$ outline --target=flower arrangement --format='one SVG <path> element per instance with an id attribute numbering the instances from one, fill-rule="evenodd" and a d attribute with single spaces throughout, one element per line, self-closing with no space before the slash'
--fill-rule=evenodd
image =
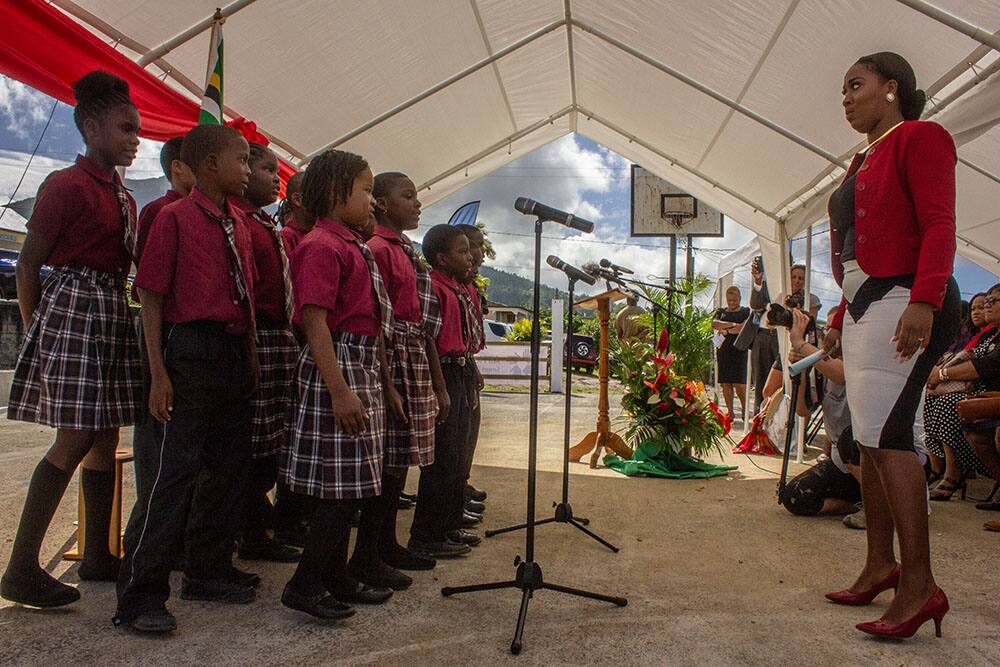
<path id="1" fill-rule="evenodd" d="M 634 448 L 643 443 L 650 442 L 677 455 L 687 451 L 700 458 L 714 450 L 722 454 L 721 443 L 728 436 L 731 426 L 730 419 L 708 395 L 703 382 L 690 379 L 674 371 L 676 356 L 672 353 L 666 354 L 668 339 L 667 332 L 662 332 L 655 348 L 646 343 L 635 340 L 622 342 L 616 352 L 612 361 L 616 376 L 622 381 L 626 390 L 621 402 L 627 413 L 624 433 L 626 442 Z"/>

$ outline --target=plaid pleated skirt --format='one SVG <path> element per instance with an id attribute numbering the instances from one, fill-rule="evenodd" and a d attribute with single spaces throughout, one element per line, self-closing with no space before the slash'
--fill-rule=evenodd
<path id="1" fill-rule="evenodd" d="M 123 276 L 90 270 L 61 267 L 54 270 L 44 281 L 40 301 L 29 324 L 16 364 L 9 401 L 8 419 L 33 422 L 57 428 L 94 431 L 135 424 L 142 400 L 142 376 L 136 326 L 128 307 Z"/>
<path id="2" fill-rule="evenodd" d="M 415 323 L 396 320 L 394 324 L 394 342 L 389 358 L 393 382 L 403 399 L 408 424 L 400 423 L 388 409 L 386 418 L 385 465 L 393 467 L 424 466 L 433 464 L 435 422 L 438 408 L 425 347 L 425 335 L 422 327 Z"/>
<path id="3" fill-rule="evenodd" d="M 376 337 L 334 332 L 334 346 L 339 366 L 347 384 L 357 395 L 365 407 L 369 420 L 364 432 L 354 437 L 342 431 L 333 414 L 329 392 L 314 361 L 308 345 L 304 346 L 297 361 L 287 415 L 286 441 L 279 456 L 279 478 L 288 484 L 293 492 L 322 499 L 360 499 L 380 495 L 385 435 L 385 407 L 379 372 Z"/>
<path id="4" fill-rule="evenodd" d="M 285 441 L 285 422 L 294 371 L 300 348 L 289 326 L 275 326 L 258 321 L 256 331 L 257 353 L 259 369 L 258 388 L 252 402 L 253 413 L 252 422 L 252 455 L 256 460 L 277 454 Z"/>

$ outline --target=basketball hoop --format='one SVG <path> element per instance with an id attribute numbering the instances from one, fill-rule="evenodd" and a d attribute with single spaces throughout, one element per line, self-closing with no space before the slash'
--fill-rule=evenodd
<path id="1" fill-rule="evenodd" d="M 688 193 L 637 165 L 632 165 L 631 230 L 631 236 L 686 237 L 720 237 L 724 234 L 723 216 L 720 212 Z"/>
<path id="2" fill-rule="evenodd" d="M 693 216 L 682 213 L 673 212 L 673 213 L 662 213 L 660 217 L 668 222 L 678 231 L 683 230 L 685 226 L 693 217 Z"/>

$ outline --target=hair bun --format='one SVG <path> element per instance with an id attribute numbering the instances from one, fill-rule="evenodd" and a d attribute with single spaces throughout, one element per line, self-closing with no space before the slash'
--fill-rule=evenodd
<path id="1" fill-rule="evenodd" d="M 923 112 L 926 102 L 926 94 L 924 90 L 920 89 L 916 89 L 911 94 L 900 100 L 901 104 L 901 112 L 905 120 L 919 120 Z"/>
<path id="2" fill-rule="evenodd" d="M 93 71 L 83 76 L 73 84 L 74 96 L 78 104 L 86 104 L 113 97 L 129 98 L 129 85 L 124 79 L 104 71 Z"/>

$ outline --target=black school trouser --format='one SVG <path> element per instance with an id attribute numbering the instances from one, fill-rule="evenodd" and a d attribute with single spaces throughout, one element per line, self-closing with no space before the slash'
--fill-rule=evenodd
<path id="1" fill-rule="evenodd" d="M 465 484 L 462 453 L 468 445 L 471 422 L 471 392 L 475 390 L 475 378 L 471 364 L 463 365 L 443 362 L 442 371 L 451 405 L 446 422 L 436 425 L 435 434 L 434 463 L 421 468 L 418 489 L 418 497 L 410 532 L 413 539 L 430 542 L 443 542 L 454 512 L 456 502 L 461 503 Z"/>
<path id="2" fill-rule="evenodd" d="M 252 383 L 244 336 L 227 335 L 219 323 L 199 321 L 163 327 L 163 357 L 173 388 L 173 408 L 170 421 L 164 424 L 149 416 L 139 428 L 134 442 L 135 472 L 141 492 L 132 511 L 124 537 L 125 551 L 118 584 L 118 611 L 115 622 L 129 621 L 144 613 L 164 608 L 170 593 L 169 576 L 177 545 L 183 539 L 186 557 L 185 575 L 193 579 L 222 578 L 231 566 L 232 548 L 237 528 L 250 457 Z"/>
<path id="3" fill-rule="evenodd" d="M 448 530 L 458 529 L 462 527 L 462 521 L 466 500 L 466 487 L 471 476 L 471 470 L 473 463 L 475 450 L 477 445 L 481 419 L 481 405 L 477 399 L 476 408 L 470 409 L 468 437 L 460 452 L 460 474 L 461 482 L 456 492 L 456 496 L 452 501 L 452 509 L 447 524 Z M 471 388 L 474 396 L 479 393 L 474 375 L 471 382 Z"/>
<path id="4" fill-rule="evenodd" d="M 246 545 L 260 545 L 267 540 L 266 528 L 272 523 L 274 508 L 267 494 L 276 485 L 278 466 L 277 453 L 268 456 L 254 459 L 249 463 L 244 502 L 244 515 L 242 521 L 242 542 Z"/>
<path id="5" fill-rule="evenodd" d="M 751 348 L 752 352 L 752 379 L 754 386 L 754 413 L 759 412 L 761 405 L 766 398 L 762 395 L 772 366 L 779 356 L 778 340 L 776 331 L 761 328 L 756 335 Z"/>

